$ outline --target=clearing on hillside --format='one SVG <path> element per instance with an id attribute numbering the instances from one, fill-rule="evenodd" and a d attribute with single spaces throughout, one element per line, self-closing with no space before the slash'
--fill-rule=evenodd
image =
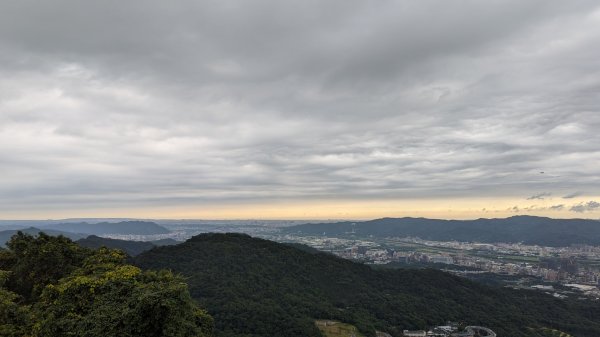
<path id="1" fill-rule="evenodd" d="M 357 328 L 352 325 L 335 321 L 327 320 L 316 320 L 315 323 L 325 337 L 363 337 L 365 336 L 358 332 Z"/>
<path id="2" fill-rule="evenodd" d="M 549 328 L 541 328 L 537 329 L 529 329 L 544 337 L 573 337 L 573 336 L 564 332 L 557 330 Z"/>

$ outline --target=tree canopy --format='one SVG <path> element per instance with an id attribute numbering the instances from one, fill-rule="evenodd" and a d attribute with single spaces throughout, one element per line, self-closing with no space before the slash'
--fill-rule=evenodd
<path id="1" fill-rule="evenodd" d="M 126 264 L 126 256 L 122 251 L 105 248 L 94 250 L 81 247 L 65 237 L 52 237 L 42 233 L 36 237 L 18 232 L 7 244 L 8 249 L 0 251 L 0 336 L 22 336 L 45 337 L 75 336 L 90 337 L 203 337 L 212 335 L 213 319 L 205 311 L 197 307 L 190 296 L 184 279 L 166 270 L 154 271 L 143 271 L 137 267 Z"/>

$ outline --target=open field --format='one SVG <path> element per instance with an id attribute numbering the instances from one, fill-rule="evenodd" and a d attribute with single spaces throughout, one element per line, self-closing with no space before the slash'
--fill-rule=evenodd
<path id="1" fill-rule="evenodd" d="M 564 332 L 557 330 L 549 328 L 541 328 L 539 329 L 534 329 L 535 332 L 545 337 L 573 337 L 573 336 Z"/>
<path id="2" fill-rule="evenodd" d="M 352 325 L 339 322 L 335 321 L 325 320 L 317 320 L 315 323 L 325 337 L 365 337 L 359 333 L 357 329 Z"/>

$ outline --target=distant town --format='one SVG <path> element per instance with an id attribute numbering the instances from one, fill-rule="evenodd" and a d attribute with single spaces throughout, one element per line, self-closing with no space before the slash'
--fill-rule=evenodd
<path id="1" fill-rule="evenodd" d="M 423 240 L 417 237 L 338 237 L 291 234 L 282 232 L 281 229 L 301 223 L 301 221 L 235 220 L 222 221 L 190 222 L 175 221 L 171 222 L 165 221 L 159 223 L 172 231 L 168 234 L 152 235 L 108 235 L 113 238 L 144 241 L 168 238 L 183 241 L 194 235 L 205 232 L 239 232 L 279 242 L 303 244 L 322 251 L 331 253 L 343 258 L 383 268 L 435 268 L 475 280 L 503 285 L 515 288 L 527 288 L 545 292 L 559 298 L 568 297 L 594 299 L 600 299 L 600 246 L 577 244 L 566 247 L 554 247 L 516 243 L 489 243 Z"/>
<path id="2" fill-rule="evenodd" d="M 556 297 L 577 296 L 600 299 L 599 283 L 600 279 L 600 247 L 584 245 L 575 245 L 568 247 L 551 247 L 506 243 L 474 243 L 451 241 L 430 241 L 412 237 L 379 239 L 375 238 L 353 239 L 309 236 L 296 236 L 288 234 L 269 238 L 277 241 L 299 243 L 348 259 L 374 265 L 402 267 L 426 267 L 440 269 L 461 276 L 472 278 L 480 278 L 484 275 L 497 275 L 496 281 L 501 281 L 515 288 L 526 287 L 550 293 Z"/>

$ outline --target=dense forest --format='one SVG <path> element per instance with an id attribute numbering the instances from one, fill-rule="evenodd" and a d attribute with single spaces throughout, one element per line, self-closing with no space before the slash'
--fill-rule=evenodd
<path id="1" fill-rule="evenodd" d="M 547 328 L 564 331 L 579 337 L 600 337 L 600 304 L 586 301 L 561 300 L 539 292 L 486 286 L 442 272 L 433 270 L 378 270 L 326 254 L 238 234 L 201 234 L 179 245 L 155 248 L 136 257 L 133 263 L 144 269 L 170 269 L 185 276 L 192 296 L 215 317 L 216 337 L 321 336 L 314 323 L 314 319 L 334 319 L 356 325 L 366 336 L 374 336 L 377 329 L 400 337 L 402 329 L 415 329 L 443 323 L 448 320 L 491 327 L 499 336 L 522 337 L 544 336 L 537 332 Z"/>
<path id="2" fill-rule="evenodd" d="M 446 220 L 419 218 L 385 218 L 361 222 L 348 222 L 326 223 L 296 225 L 283 229 L 283 232 L 304 235 L 320 235 L 336 237 L 352 236 L 357 237 L 417 237 L 428 240 L 495 243 L 493 242 L 522 243 L 527 244 L 559 247 L 579 244 L 600 245 L 600 221 L 587 219 L 555 219 L 543 217 L 525 216 L 515 216 L 510 218 L 500 219 L 453 220 Z"/>
<path id="3" fill-rule="evenodd" d="M 62 235 L 69 238 L 73 240 L 77 240 L 85 237 L 85 234 L 65 232 L 54 230 L 44 229 L 44 230 L 34 227 L 28 227 L 30 228 L 16 229 L 6 230 L 0 231 L 0 248 L 5 247 L 7 242 L 16 234 L 20 232 L 35 236 L 42 232 L 49 235 L 56 236 Z"/>
<path id="4" fill-rule="evenodd" d="M 213 324 L 212 317 L 198 307 L 191 298 L 184 280 L 168 271 L 143 271 L 137 267 L 126 264 L 126 256 L 122 251 L 103 248 L 93 250 L 82 247 L 63 236 L 55 237 L 41 233 L 35 237 L 18 231 L 7 244 L 7 249 L 0 249 L 0 337 L 61 337 L 65 336 L 98 337 L 203 337 L 212 335 Z"/>

